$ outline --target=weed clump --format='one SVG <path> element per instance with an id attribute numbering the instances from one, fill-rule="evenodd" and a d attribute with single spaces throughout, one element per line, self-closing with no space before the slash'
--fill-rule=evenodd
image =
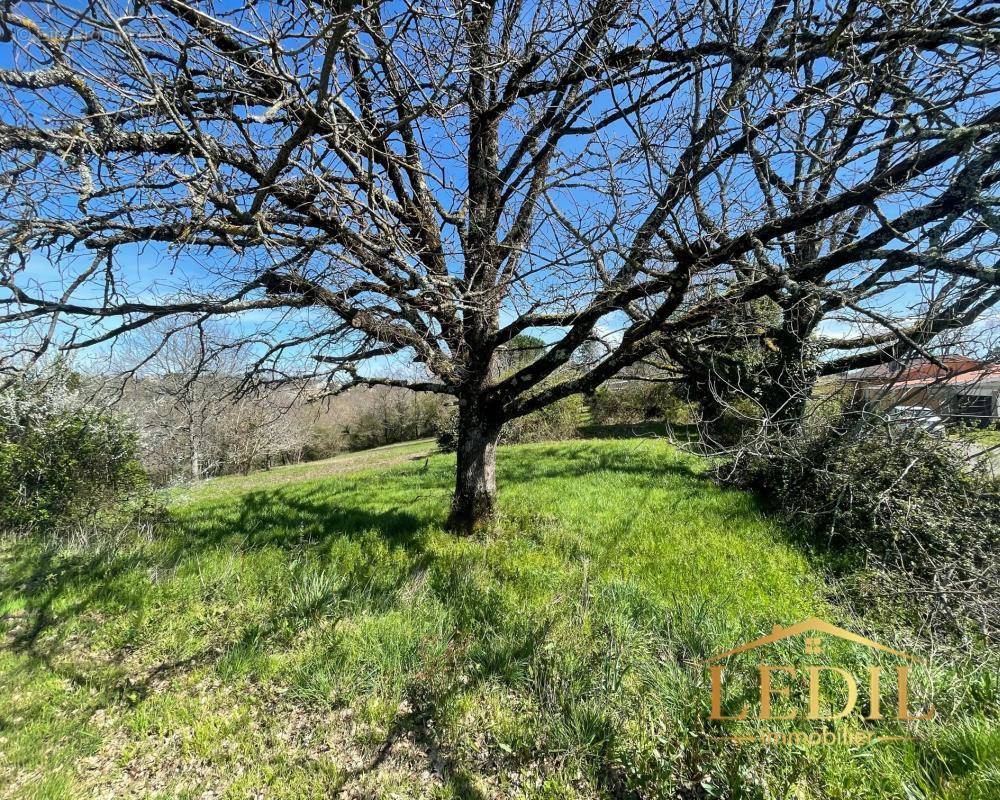
<path id="1" fill-rule="evenodd" d="M 1000 634 L 1000 567 L 994 557 L 1000 547 L 1000 484 L 967 470 L 960 453 L 948 441 L 920 429 L 901 427 L 876 414 L 850 410 L 823 425 L 783 439 L 765 450 L 739 452 L 720 472 L 725 482 L 761 491 L 810 534 L 813 541 L 830 545 L 848 560 L 853 571 L 860 567 L 869 581 L 868 592 L 877 588 L 880 594 L 919 599 L 928 621 L 945 623 L 949 627 L 968 627 L 969 620 L 977 621 L 980 631 L 993 639 Z"/>

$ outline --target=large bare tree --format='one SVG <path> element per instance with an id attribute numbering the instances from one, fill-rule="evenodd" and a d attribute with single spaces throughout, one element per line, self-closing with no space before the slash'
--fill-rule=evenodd
<path id="1" fill-rule="evenodd" d="M 695 334 L 736 303 L 797 291 L 841 268 L 889 259 L 934 259 L 935 267 L 996 285 L 998 273 L 936 252 L 907 255 L 906 238 L 923 236 L 926 207 L 965 210 L 996 182 L 1000 142 L 1000 105 L 995 98 L 998 6 L 979 2 L 656 2 L 605 0 L 472 0 L 384 3 L 323 0 L 284 3 L 40 1 L 3 6 L 0 132 L 4 199 L 0 216 L 6 330 L 15 355 L 31 357 L 53 342 L 71 349 L 109 341 L 170 315 L 250 316 L 255 380 L 301 379 L 306 365 L 335 392 L 357 384 L 401 385 L 457 397 L 460 422 L 452 528 L 471 531 L 495 511 L 495 446 L 502 424 L 575 392 L 586 391 L 666 344 Z M 545 338 L 546 352 L 507 375 L 497 369 L 494 356 L 525 331 Z M 858 130 L 831 149 L 830 133 L 813 127 L 824 114 L 837 122 L 850 115 Z M 407 381 L 377 369 L 380 357 L 419 363 L 425 377 Z M 600 331 L 620 330 L 600 359 L 574 358 Z M 800 125 L 816 143 L 783 153 L 784 133 Z M 819 244 L 826 222 L 846 217 L 858 226 Z"/>

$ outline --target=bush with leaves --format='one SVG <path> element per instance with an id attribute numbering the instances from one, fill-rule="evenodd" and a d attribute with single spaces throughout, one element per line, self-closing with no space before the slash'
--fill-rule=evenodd
<path id="1" fill-rule="evenodd" d="M 887 578 L 879 592 L 892 593 L 936 619 L 964 628 L 972 621 L 988 636 L 1000 636 L 1000 567 L 996 557 L 1000 549 L 1000 484 L 967 469 L 960 451 L 947 440 L 915 428 L 902 428 L 880 415 L 861 411 L 849 411 L 824 425 L 807 428 L 803 434 L 781 440 L 765 450 L 743 451 L 722 469 L 722 477 L 729 482 L 763 492 L 819 542 L 828 543 L 850 558 L 853 567 L 861 566 Z"/>
<path id="2" fill-rule="evenodd" d="M 504 444 L 526 443 L 564 440 L 576 437 L 579 428 L 586 420 L 587 411 L 584 399 L 579 395 L 571 395 L 535 412 L 508 422 L 501 431 L 500 442 Z"/>
<path id="3" fill-rule="evenodd" d="M 518 444 L 571 439 L 577 436 L 580 426 L 586 422 L 587 414 L 586 403 L 581 395 L 572 395 L 532 413 L 508 422 L 501 431 L 499 442 L 503 444 Z M 443 452 L 455 452 L 458 438 L 457 425 L 457 414 L 453 411 L 437 435 L 437 446 Z"/>
<path id="4" fill-rule="evenodd" d="M 356 411 L 343 430 L 347 448 L 351 450 L 362 450 L 436 435 L 449 421 L 448 411 L 440 395 L 399 390 L 383 390 L 380 386 L 366 394 L 366 406 Z"/>
<path id="5" fill-rule="evenodd" d="M 96 513 L 122 496 L 145 486 L 146 479 L 137 459 L 136 434 L 108 412 L 84 402 L 71 374 L 58 372 L 54 375 L 26 378 L 0 394 L 0 530 L 7 532 L 64 532 L 86 520 L 93 520 Z"/>
<path id="6" fill-rule="evenodd" d="M 682 399 L 673 385 L 665 382 L 632 381 L 616 383 L 612 386 L 605 385 L 596 390 L 589 400 L 592 424 L 615 425 L 632 424 L 653 421 L 686 422 L 693 418 L 693 411 L 690 405 Z"/>

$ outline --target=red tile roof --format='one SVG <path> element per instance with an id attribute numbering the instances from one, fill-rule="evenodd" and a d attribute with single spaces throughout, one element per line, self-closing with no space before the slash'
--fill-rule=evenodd
<path id="1" fill-rule="evenodd" d="M 969 385 L 987 381 L 991 383 L 1000 382 L 1000 364 L 979 361 L 962 356 L 944 356 L 939 359 L 941 366 L 922 359 L 913 361 L 904 365 L 896 364 L 883 365 L 859 371 L 848 376 L 848 380 L 876 383 L 891 383 L 896 386 L 912 386 L 938 384 L 956 384 Z"/>

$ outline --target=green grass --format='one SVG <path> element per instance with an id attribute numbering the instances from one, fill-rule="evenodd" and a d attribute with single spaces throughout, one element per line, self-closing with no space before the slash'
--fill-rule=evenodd
<path id="1" fill-rule="evenodd" d="M 327 459 L 278 467 L 245 475 L 233 475 L 205 480 L 194 490 L 199 498 L 219 497 L 224 498 L 230 493 L 236 491 L 242 493 L 252 489 L 267 488 L 273 489 L 285 484 L 324 478 L 365 469 L 371 470 L 388 468 L 427 457 L 436 450 L 435 440 L 427 438 L 379 447 L 363 451 L 342 453 Z M 185 488 L 176 490 L 172 495 L 179 500 L 183 498 L 192 490 Z"/>
<path id="2" fill-rule="evenodd" d="M 957 435 L 960 439 L 972 442 L 984 448 L 989 448 L 1000 447 L 1000 429 L 992 427 L 988 428 L 967 427 L 960 430 Z"/>
<path id="3" fill-rule="evenodd" d="M 994 672 L 951 661 L 935 665 L 935 696 L 943 722 L 915 726 L 916 740 L 853 750 L 735 745 L 712 738 L 706 677 L 700 659 L 810 614 L 864 629 L 828 603 L 818 559 L 803 550 L 745 493 L 721 490 L 702 476 L 702 464 L 655 439 L 504 447 L 500 459 L 502 522 L 492 534 L 465 540 L 442 532 L 454 469 L 451 456 L 420 458 L 427 444 L 400 446 L 389 455 L 399 467 L 350 472 L 365 463 L 385 464 L 386 453 L 279 470 L 210 482 L 172 495 L 170 518 L 153 539 L 103 553 L 50 550 L 25 541 L 5 543 L 0 558 L 0 614 L 5 632 L 0 662 L 0 796 L 32 798 L 137 797 L 329 797 L 518 797 L 989 798 L 998 796 L 997 682 Z M 905 632 L 882 631 L 883 641 L 911 646 Z M 856 654 L 834 650 L 834 663 L 852 664 Z"/>

